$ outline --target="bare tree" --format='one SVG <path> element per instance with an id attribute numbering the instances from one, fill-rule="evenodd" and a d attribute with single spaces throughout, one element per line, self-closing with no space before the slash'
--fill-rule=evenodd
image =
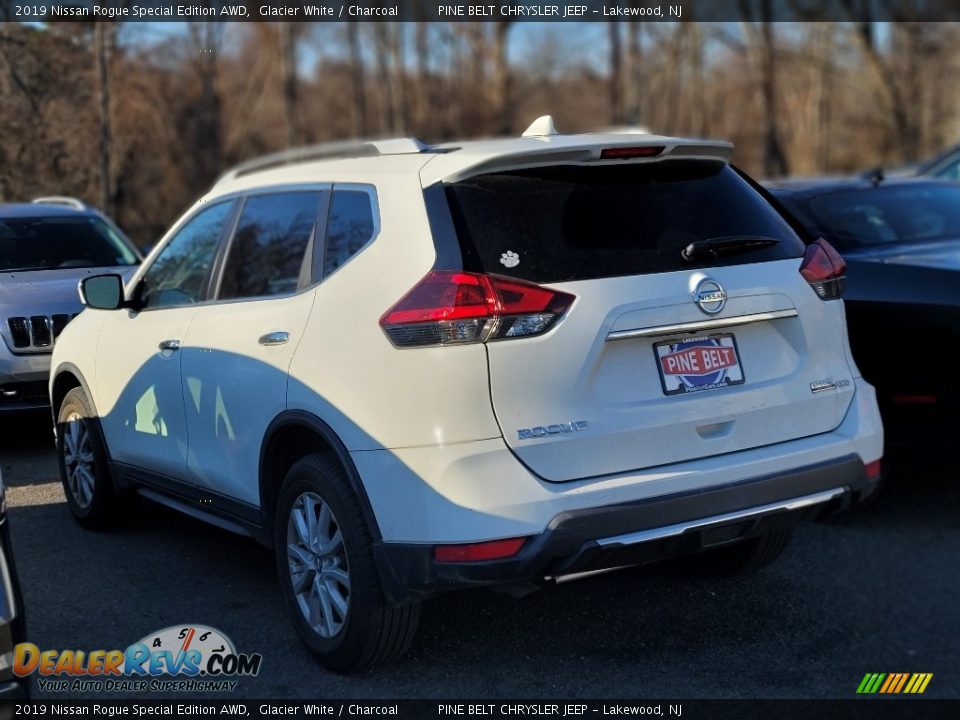
<path id="1" fill-rule="evenodd" d="M 642 45 L 641 35 L 643 24 L 631 21 L 627 26 L 627 40 L 623 66 L 624 84 L 623 112 L 626 122 L 633 124 L 641 123 L 641 69 Z"/>
<path id="2" fill-rule="evenodd" d="M 283 80 L 284 113 L 286 128 L 286 141 L 288 147 L 300 145 L 302 141 L 298 115 L 298 85 L 297 66 L 298 24 L 289 22 L 281 22 L 279 28 L 280 49 Z"/>
<path id="3" fill-rule="evenodd" d="M 112 27 L 110 23 L 96 22 L 94 26 L 94 50 L 97 81 L 97 103 L 99 115 L 99 161 L 100 179 L 99 206 L 109 215 L 114 215 L 114 200 L 111 171 L 111 145 L 110 84 L 108 53 L 108 35 L 112 35 Z"/>
<path id="4" fill-rule="evenodd" d="M 748 48 L 756 74 L 759 78 L 762 107 L 763 141 L 763 173 L 770 178 L 789 174 L 788 162 L 781 142 L 776 103 L 777 77 L 777 52 L 773 18 L 772 0 L 757 0 L 756 9 L 750 0 L 740 0 L 741 15 L 744 19 L 743 26 Z"/>
<path id="5" fill-rule="evenodd" d="M 623 83 L 622 40 L 619 21 L 611 21 L 607 22 L 609 41 L 609 76 L 608 80 L 610 109 L 610 122 L 615 125 L 622 123 L 623 119 L 623 112 L 622 93 Z"/>
<path id="6" fill-rule="evenodd" d="M 511 70 L 509 65 L 507 52 L 509 31 L 513 24 L 513 21 L 496 21 L 494 25 L 493 74 L 492 82 L 494 103 L 496 111 L 496 130 L 498 134 L 508 135 L 513 129 L 513 105 L 511 97 Z"/>
<path id="7" fill-rule="evenodd" d="M 360 135 L 366 135 L 369 131 L 369 125 L 367 109 L 365 83 L 365 72 L 360 42 L 360 23 L 348 22 L 345 26 L 349 51 L 349 61 L 355 126 Z"/>
<path id="8" fill-rule="evenodd" d="M 188 180 L 198 189 L 206 187 L 222 169 L 222 154 L 221 99 L 217 88 L 219 56 L 225 27 L 223 23 L 215 22 L 189 23 L 188 28 L 190 44 L 188 51 L 192 60 L 189 64 L 199 85 L 199 90 L 195 104 L 195 112 L 190 115 L 189 125 L 193 136 L 190 141 L 193 170 Z"/>

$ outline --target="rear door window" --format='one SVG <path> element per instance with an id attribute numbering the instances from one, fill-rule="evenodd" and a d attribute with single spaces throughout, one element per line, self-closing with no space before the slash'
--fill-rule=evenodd
<path id="1" fill-rule="evenodd" d="M 309 260 L 307 256 L 316 228 L 323 194 L 318 191 L 263 194 L 246 198 L 228 252 L 219 293 L 219 299 L 232 299 L 252 297 L 266 297 L 291 293 L 309 282 Z"/>
<path id="2" fill-rule="evenodd" d="M 327 225 L 323 262 L 323 277 L 327 277 L 351 258 L 374 237 L 375 229 L 375 219 L 371 195 L 364 190 L 342 189 L 334 188 Z"/>
<path id="3" fill-rule="evenodd" d="M 759 262 L 802 257 L 805 245 L 781 216 L 728 165 L 716 162 L 671 160 L 661 162 L 597 167 L 555 166 L 484 175 L 447 185 L 447 194 L 466 270 L 501 274 L 542 283 L 667 272 L 694 268 Z M 777 243 L 751 251 L 686 261 L 680 252 L 691 243 L 714 238 L 735 236 L 773 238 Z"/>

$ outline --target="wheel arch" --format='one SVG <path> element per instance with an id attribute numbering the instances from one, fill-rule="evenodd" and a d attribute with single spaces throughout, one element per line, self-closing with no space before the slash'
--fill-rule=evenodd
<path id="1" fill-rule="evenodd" d="M 334 454 L 346 472 L 352 488 L 359 498 L 368 527 L 375 544 L 380 542 L 382 537 L 375 515 L 359 474 L 345 446 L 333 429 L 319 417 L 302 410 L 288 410 L 277 416 L 270 424 L 265 433 L 261 448 L 259 466 L 259 487 L 262 522 L 264 527 L 272 527 L 277 501 L 282 483 L 288 470 L 298 460 L 307 455 L 320 452 L 330 452 Z"/>
<path id="2" fill-rule="evenodd" d="M 55 428 L 59 410 L 64 398 L 69 391 L 77 387 L 81 387 L 86 395 L 99 420 L 99 413 L 91 389 L 83 374 L 74 364 L 65 362 L 60 364 L 51 374 L 53 379 L 50 385 L 50 394 L 51 410 Z"/>

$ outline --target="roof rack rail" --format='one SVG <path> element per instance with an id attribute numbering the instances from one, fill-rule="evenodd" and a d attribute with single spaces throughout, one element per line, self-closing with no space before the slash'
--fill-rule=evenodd
<path id="1" fill-rule="evenodd" d="M 36 198 L 31 201 L 34 204 L 55 205 L 68 207 L 77 210 L 84 210 L 89 209 L 87 205 L 77 198 L 66 196 L 46 196 Z"/>
<path id="2" fill-rule="evenodd" d="M 354 140 L 325 143 L 286 150 L 258 157 L 243 163 L 227 171 L 218 181 L 236 178 L 253 173 L 290 165 L 326 159 L 338 159 L 403 154 L 413 154 L 431 151 L 432 147 L 415 138 L 396 138 L 379 140 Z"/>

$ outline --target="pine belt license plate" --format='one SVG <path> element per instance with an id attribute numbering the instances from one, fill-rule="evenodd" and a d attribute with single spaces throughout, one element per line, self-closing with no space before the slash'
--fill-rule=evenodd
<path id="1" fill-rule="evenodd" d="M 744 377 L 734 334 L 721 334 L 704 337 L 687 338 L 656 343 L 654 348 L 663 391 L 668 396 L 727 387 L 744 383 Z"/>

